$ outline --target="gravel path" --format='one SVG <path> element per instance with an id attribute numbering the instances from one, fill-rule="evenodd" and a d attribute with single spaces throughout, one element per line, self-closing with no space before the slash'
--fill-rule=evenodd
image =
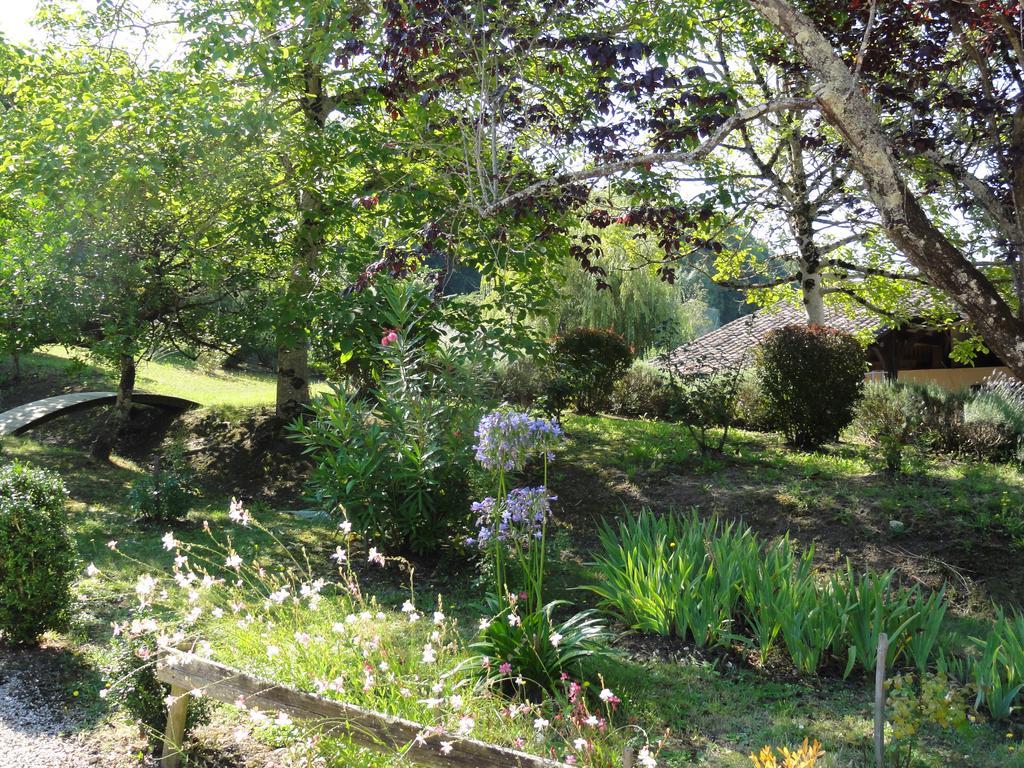
<path id="1" fill-rule="evenodd" d="M 125 745 L 112 727 L 105 725 L 94 726 L 85 721 L 84 713 L 66 684 L 74 685 L 74 680 L 66 680 L 59 652 L 27 650 L 23 651 L 0 651 L 0 768 L 80 768 L 84 766 L 110 768 L 124 765 Z M 110 750 L 122 753 L 120 757 Z"/>

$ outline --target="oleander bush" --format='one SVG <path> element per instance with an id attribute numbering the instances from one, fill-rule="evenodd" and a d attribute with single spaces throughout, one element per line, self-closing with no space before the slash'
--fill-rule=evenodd
<path id="1" fill-rule="evenodd" d="M 553 345 L 552 357 L 553 377 L 564 381 L 568 387 L 568 401 L 576 412 L 583 414 L 595 414 L 608 408 L 615 382 L 625 374 L 633 360 L 633 351 L 621 335 L 607 329 L 577 328 L 557 338 Z"/>
<path id="2" fill-rule="evenodd" d="M 71 589 L 76 567 L 75 547 L 69 531 L 66 504 L 67 494 L 59 475 L 18 461 L 0 467 L 0 641 L 13 645 L 32 644 L 47 630 L 60 628 L 66 622 L 72 599 Z"/>
<path id="3" fill-rule="evenodd" d="M 313 400 L 309 414 L 299 417 L 291 427 L 292 435 L 315 464 L 307 480 L 307 493 L 312 502 L 329 514 L 347 519 L 363 534 L 388 548 L 417 553 L 434 552 L 463 530 L 469 519 L 471 443 L 478 406 L 453 397 L 443 380 L 423 368 L 417 337 L 394 333 L 381 339 L 382 355 L 388 362 L 377 385 L 367 391 L 352 394 L 337 387 Z"/>
<path id="4" fill-rule="evenodd" d="M 770 331 L 758 347 L 757 360 L 758 380 L 765 399 L 770 421 L 774 428 L 782 431 L 793 445 L 804 450 L 812 450 L 839 437 L 840 433 L 852 421 L 856 404 L 861 395 L 866 367 L 862 345 L 852 335 L 835 329 L 800 325 L 790 325 Z"/>

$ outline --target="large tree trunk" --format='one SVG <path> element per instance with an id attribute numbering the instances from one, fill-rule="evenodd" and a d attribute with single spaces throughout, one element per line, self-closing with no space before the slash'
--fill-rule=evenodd
<path id="1" fill-rule="evenodd" d="M 325 245 L 324 212 L 323 200 L 316 187 L 315 177 L 310 176 L 306 187 L 298 194 L 299 223 L 294 246 L 292 270 L 286 292 L 286 318 L 277 333 L 277 371 L 276 414 L 279 419 L 287 421 L 300 414 L 310 401 L 309 376 L 309 342 L 307 306 L 312 285 L 312 278 Z M 305 88 L 301 101 L 306 130 L 316 144 L 323 132 L 332 107 L 323 92 L 321 64 L 308 63 L 305 75 Z"/>
<path id="2" fill-rule="evenodd" d="M 96 438 L 91 447 L 91 454 L 94 458 L 108 460 L 117 438 L 124 433 L 130 421 L 137 371 L 135 359 L 132 355 L 122 353 L 119 364 L 119 380 L 116 401 L 114 411 L 101 432 Z"/>
<path id="3" fill-rule="evenodd" d="M 944 291 L 990 346 L 1016 374 L 1024 376 L 1024 321 L 1018 319 L 990 282 L 930 220 L 901 177 L 889 142 L 883 131 L 877 111 L 863 94 L 855 77 L 809 18 L 785 0 L 747 0 L 750 4 L 786 37 L 820 80 L 812 89 L 828 121 L 841 133 L 882 220 L 883 227 L 891 240 L 934 286 Z"/>

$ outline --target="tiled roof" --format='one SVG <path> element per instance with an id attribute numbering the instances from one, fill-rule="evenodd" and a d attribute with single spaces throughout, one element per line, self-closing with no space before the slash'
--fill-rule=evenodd
<path id="1" fill-rule="evenodd" d="M 805 309 L 783 303 L 769 309 L 764 309 L 730 322 L 677 348 L 657 361 L 659 365 L 679 373 L 692 373 L 715 370 L 734 365 L 744 365 L 750 362 L 754 348 L 770 331 L 791 324 L 803 324 L 807 322 Z M 826 326 L 854 333 L 868 332 L 877 333 L 885 325 L 880 317 L 860 308 L 851 309 L 826 307 Z"/>

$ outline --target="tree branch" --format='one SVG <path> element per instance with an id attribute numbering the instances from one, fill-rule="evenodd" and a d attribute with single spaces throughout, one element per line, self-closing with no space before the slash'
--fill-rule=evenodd
<path id="1" fill-rule="evenodd" d="M 815 108 L 815 100 L 800 98 L 786 98 L 750 107 L 729 117 L 709 138 L 705 143 L 690 151 L 650 153 L 633 157 L 625 160 L 561 174 L 536 182 L 481 209 L 480 214 L 490 216 L 515 203 L 553 187 L 561 186 L 575 182 L 604 178 L 647 165 L 682 164 L 694 164 L 708 155 L 725 140 L 730 133 L 740 126 L 771 113 Z"/>

